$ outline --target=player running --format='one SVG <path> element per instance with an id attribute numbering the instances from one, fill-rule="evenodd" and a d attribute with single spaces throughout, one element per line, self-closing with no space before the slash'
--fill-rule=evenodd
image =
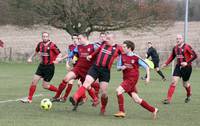
<path id="1" fill-rule="evenodd" d="M 89 61 L 85 58 L 94 52 L 97 47 L 96 48 L 95 44 L 90 44 L 87 38 L 86 34 L 79 34 L 78 37 L 80 45 L 77 46 L 69 57 L 71 57 L 75 54 L 73 53 L 78 53 L 79 57 L 77 62 L 73 69 L 69 72 L 67 74 L 64 78 L 62 82 L 60 84 L 57 92 L 55 96 L 54 95 L 54 99 L 59 99 L 61 93 L 66 84 L 69 83 L 70 80 L 75 79 L 81 79 L 79 80 L 83 83 L 84 81 L 88 70 L 93 63 L 93 60 Z M 95 96 L 95 92 L 93 88 L 89 87 L 91 88 L 88 88 L 88 92 L 89 94 L 92 98 L 94 103 L 98 102 L 98 98 Z M 85 96 L 81 97 L 83 98 L 87 97 Z M 76 107 L 73 109 L 76 110 Z"/>
<path id="2" fill-rule="evenodd" d="M 33 96 L 36 90 L 36 86 L 37 86 L 39 80 L 42 79 L 44 79 L 43 80 L 42 84 L 43 88 L 48 89 L 48 90 L 56 92 L 57 90 L 58 89 L 54 86 L 50 84 L 51 79 L 53 78 L 55 69 L 54 62 L 54 61 L 59 59 L 62 55 L 57 47 L 55 43 L 49 40 L 49 35 L 47 32 L 43 32 L 42 35 L 42 40 L 44 41 L 39 42 L 35 50 L 35 53 L 30 56 L 27 61 L 30 63 L 32 62 L 32 58 L 38 54 L 40 55 L 41 59 L 41 61 L 34 76 L 32 81 L 30 85 L 28 98 L 23 99 L 19 100 L 24 103 L 31 103 L 32 101 Z"/>
<path id="3" fill-rule="evenodd" d="M 138 56 L 134 53 L 135 45 L 134 43 L 128 40 L 123 42 L 123 47 L 125 54 L 120 55 L 119 59 L 118 60 L 117 68 L 118 70 L 122 70 L 123 74 L 123 81 L 119 87 L 117 89 L 117 95 L 119 108 L 119 112 L 113 115 L 116 117 L 125 117 L 124 103 L 124 99 L 123 94 L 125 92 L 129 94 L 129 95 L 133 100 L 144 108 L 153 113 L 153 119 L 156 119 L 156 117 L 158 110 L 157 108 L 153 107 L 150 105 L 144 100 L 139 97 L 137 93 L 136 86 L 139 76 L 139 66 L 141 66 L 145 69 L 147 74 L 146 81 L 148 83 L 150 79 L 150 74 L 148 65 Z"/>
<path id="4" fill-rule="evenodd" d="M 162 66 L 162 68 L 167 66 L 168 64 L 172 62 L 175 57 L 176 57 L 177 61 L 177 63 L 174 70 L 172 78 L 172 81 L 168 90 L 167 99 L 166 98 L 163 102 L 163 104 L 170 104 L 172 100 L 172 97 L 174 93 L 175 89 L 179 79 L 182 78 L 182 82 L 183 86 L 185 89 L 187 93 L 187 97 L 185 99 L 185 103 L 188 103 L 191 99 L 191 86 L 189 82 L 190 77 L 192 72 L 192 61 L 194 61 L 197 57 L 196 53 L 195 52 L 189 44 L 184 43 L 184 40 L 182 35 L 178 34 L 176 40 L 177 38 L 177 43 L 173 49 L 171 54 L 167 61 Z"/>

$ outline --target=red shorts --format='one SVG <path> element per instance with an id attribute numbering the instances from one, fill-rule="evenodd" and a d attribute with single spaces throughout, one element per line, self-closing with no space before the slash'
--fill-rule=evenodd
<path id="1" fill-rule="evenodd" d="M 85 78 L 87 74 L 88 69 L 86 69 L 82 67 L 77 67 L 75 66 L 72 70 L 75 74 L 76 75 L 76 79 L 80 79 L 80 80 L 82 83 L 82 85 L 85 80 Z"/>
<path id="2" fill-rule="evenodd" d="M 138 93 L 137 92 L 137 90 L 136 86 L 138 79 L 134 80 L 133 79 L 131 80 L 124 80 L 121 84 L 120 86 L 125 90 L 125 92 L 129 93 L 134 92 Z"/>

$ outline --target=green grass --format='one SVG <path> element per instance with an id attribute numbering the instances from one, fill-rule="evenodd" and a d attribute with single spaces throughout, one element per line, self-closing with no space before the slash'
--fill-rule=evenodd
<path id="1" fill-rule="evenodd" d="M 200 125 L 199 119 L 200 115 L 200 88 L 199 84 L 200 80 L 199 75 L 200 70 L 193 70 L 193 73 L 191 77 L 191 81 L 193 94 L 191 103 L 186 104 L 184 103 L 185 95 L 185 90 L 180 82 L 177 87 L 174 95 L 172 104 L 166 105 L 161 104 L 161 100 L 165 98 L 169 84 L 171 79 L 170 74 L 170 68 L 163 71 L 165 75 L 168 75 L 166 82 L 161 81 L 160 77 L 153 71 L 151 73 L 151 82 L 146 86 L 143 81 L 140 80 L 138 84 L 139 94 L 140 97 L 143 98 L 151 104 L 159 108 L 159 116 L 158 120 L 152 120 L 151 113 L 147 111 L 132 101 L 129 96 L 125 94 L 125 107 L 127 116 L 123 119 L 116 118 L 111 115 L 118 111 L 117 99 L 115 95 L 115 90 L 121 82 L 121 72 L 116 72 L 113 68 L 111 76 L 112 78 L 108 88 L 109 98 L 109 103 L 107 107 L 107 112 L 105 117 L 99 116 L 99 106 L 96 108 L 92 108 L 90 100 L 85 104 L 79 108 L 78 112 L 71 112 L 72 107 L 69 102 L 63 103 L 54 103 L 53 108 L 49 111 L 45 111 L 41 110 L 39 106 L 41 99 L 46 98 L 51 98 L 54 94 L 42 88 L 41 83 L 39 83 L 36 92 L 36 94 L 42 93 L 46 96 L 39 97 L 35 97 L 32 104 L 24 104 L 17 102 L 0 103 L 0 126 L 112 126 L 159 126 L 196 126 Z M 31 81 L 33 75 L 37 67 L 37 64 L 12 64 L 0 63 L 0 101 L 17 99 L 22 97 L 27 96 L 28 92 L 29 85 Z M 64 76 L 66 72 L 63 64 L 61 64 L 56 66 L 56 72 L 54 77 L 51 83 L 57 86 Z M 74 93 L 78 86 L 74 86 L 71 95 Z M 145 73 L 141 69 L 141 74 Z"/>

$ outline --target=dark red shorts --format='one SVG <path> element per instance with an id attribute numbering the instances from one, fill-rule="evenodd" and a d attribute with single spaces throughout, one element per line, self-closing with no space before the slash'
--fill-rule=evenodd
<path id="1" fill-rule="evenodd" d="M 129 93 L 134 92 L 138 93 L 137 92 L 137 90 L 136 86 L 138 79 L 132 80 L 134 79 L 130 80 L 124 80 L 121 84 L 120 86 L 125 90 L 125 92 Z"/>
<path id="2" fill-rule="evenodd" d="M 81 79 L 79 80 L 83 83 L 85 80 L 87 73 L 88 69 L 81 67 L 77 67 L 75 66 L 72 70 L 75 74 L 76 75 L 76 79 Z"/>

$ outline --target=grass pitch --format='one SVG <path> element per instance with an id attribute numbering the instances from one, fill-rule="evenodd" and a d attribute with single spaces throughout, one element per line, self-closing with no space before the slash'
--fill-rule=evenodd
<path id="1" fill-rule="evenodd" d="M 139 96 L 144 99 L 151 104 L 159 109 L 158 120 L 152 120 L 151 113 L 141 107 L 133 102 L 128 95 L 125 94 L 125 109 L 127 114 L 126 118 L 116 118 L 111 115 L 118 111 L 117 99 L 116 97 L 115 90 L 121 82 L 121 72 L 118 72 L 114 69 L 112 69 L 111 80 L 108 90 L 109 98 L 107 109 L 106 116 L 99 116 L 100 105 L 95 108 L 91 106 L 90 97 L 87 103 L 82 106 L 80 106 L 77 112 L 71 112 L 72 106 L 68 101 L 65 103 L 53 103 L 53 108 L 49 111 L 44 111 L 39 108 L 40 102 L 43 98 L 50 98 L 55 94 L 42 88 L 41 83 L 38 84 L 37 89 L 35 95 L 42 94 L 44 96 L 34 97 L 32 104 L 23 104 L 18 101 L 13 100 L 27 96 L 30 84 L 32 77 L 36 70 L 38 64 L 14 64 L 0 63 L 0 126 L 196 126 L 200 125 L 199 119 L 200 117 L 200 88 L 199 84 L 200 80 L 199 74 L 200 70 L 193 69 L 193 72 L 190 81 L 192 85 L 192 99 L 190 103 L 184 103 L 186 93 L 180 81 L 175 91 L 173 98 L 173 102 L 169 105 L 163 105 L 161 102 L 166 96 L 167 91 L 170 83 L 171 77 L 171 73 L 170 69 L 163 70 L 163 73 L 167 76 L 167 81 L 163 82 L 157 74 L 153 71 L 151 71 L 151 81 L 149 84 L 145 85 L 144 81 L 139 80 L 138 86 L 139 92 Z M 56 66 L 56 72 L 54 77 L 51 84 L 58 86 L 60 82 L 66 73 L 64 65 L 61 64 Z M 70 95 L 74 93 L 78 86 L 75 85 Z M 141 75 L 143 75 L 145 71 L 141 70 Z"/>

